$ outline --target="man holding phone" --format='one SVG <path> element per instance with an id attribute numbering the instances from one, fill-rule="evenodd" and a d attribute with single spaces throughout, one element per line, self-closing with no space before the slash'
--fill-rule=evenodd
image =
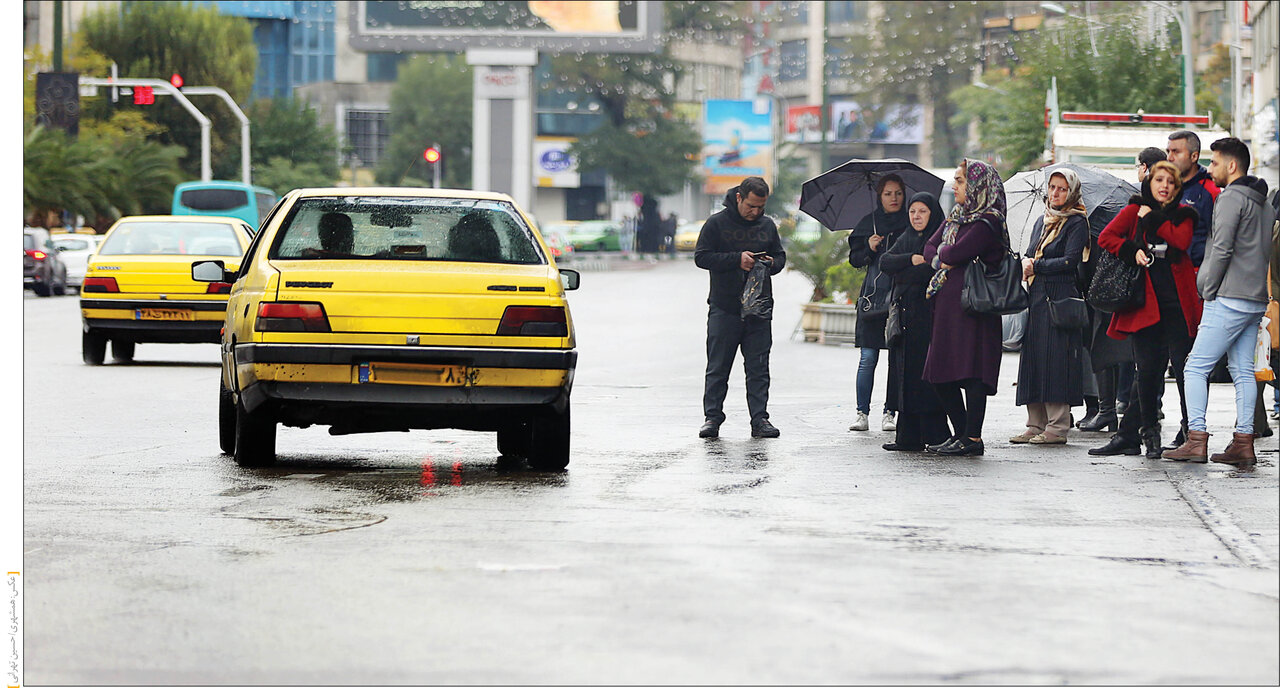
<path id="1" fill-rule="evenodd" d="M 769 421 L 767 406 L 770 380 L 769 361 L 772 340 L 771 320 L 755 317 L 742 317 L 741 298 L 748 274 L 759 260 L 768 266 L 770 276 L 778 274 L 785 266 L 786 257 L 776 225 L 763 211 L 769 192 L 768 184 L 761 177 L 748 177 L 738 186 L 729 190 L 724 200 L 724 209 L 714 214 L 704 223 L 695 248 L 695 265 L 710 272 L 707 355 L 703 405 L 705 418 L 698 437 L 715 438 L 725 417 L 722 407 L 728 388 L 728 378 L 738 350 L 742 351 L 752 437 L 777 438 L 781 433 Z M 771 281 L 765 280 L 762 298 L 772 298 Z"/>

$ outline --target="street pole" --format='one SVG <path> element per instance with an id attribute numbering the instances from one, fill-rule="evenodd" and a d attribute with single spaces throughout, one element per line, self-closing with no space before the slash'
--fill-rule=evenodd
<path id="1" fill-rule="evenodd" d="M 167 80 L 126 78 L 122 79 L 106 79 L 90 77 L 80 77 L 79 82 L 82 86 L 127 87 L 150 87 L 173 96 L 197 121 L 200 127 L 201 145 L 201 181 L 210 181 L 212 177 L 211 172 L 210 146 L 211 134 L 211 121 L 178 89 Z"/>
<path id="2" fill-rule="evenodd" d="M 183 86 L 182 92 L 189 95 L 215 95 L 220 97 L 228 106 L 240 122 L 242 139 L 241 143 L 242 165 L 242 181 L 247 185 L 251 184 L 250 161 L 250 121 L 242 110 L 224 89 L 218 87 L 200 86 Z"/>
<path id="3" fill-rule="evenodd" d="M 52 68 L 54 72 L 62 72 L 63 66 L 63 4 L 62 0 L 54 0 L 53 5 L 53 53 L 52 60 L 53 64 Z"/>
<path id="4" fill-rule="evenodd" d="M 441 188 L 441 174 L 440 167 L 442 156 L 432 163 L 433 177 L 433 188 Z M 440 151 L 440 147 L 438 143 L 433 143 L 432 146 L 436 151 Z"/>
<path id="5" fill-rule="evenodd" d="M 1190 17 L 1190 2 L 1182 2 L 1181 7 L 1182 13 L 1188 16 L 1180 17 L 1176 10 L 1174 15 L 1180 25 L 1183 54 L 1184 106 L 1184 115 L 1195 115 L 1193 70 L 1191 46 Z"/>
<path id="6" fill-rule="evenodd" d="M 819 3 L 821 9 L 822 35 L 821 58 L 819 62 L 821 90 L 820 127 L 821 138 L 820 143 L 820 159 L 818 169 L 819 174 L 827 170 L 828 158 L 828 130 L 830 123 L 828 100 L 828 86 L 826 66 L 827 46 L 829 38 L 828 31 L 828 26 L 825 3 Z"/>

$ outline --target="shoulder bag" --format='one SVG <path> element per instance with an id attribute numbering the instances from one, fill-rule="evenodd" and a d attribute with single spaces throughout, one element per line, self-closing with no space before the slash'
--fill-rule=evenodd
<path id="1" fill-rule="evenodd" d="M 1145 304 L 1145 293 L 1144 270 L 1141 266 L 1127 264 L 1109 251 L 1100 249 L 1096 258 L 1097 264 L 1088 292 L 1088 303 L 1096 310 L 1108 313 L 1121 313 L 1139 309 Z"/>
<path id="2" fill-rule="evenodd" d="M 1028 307 L 1028 295 L 1022 284 L 1022 272 L 1019 254 L 1010 250 L 1007 239 L 1007 232 L 993 226 L 1004 239 L 1005 254 L 995 267 L 987 267 L 978 256 L 965 272 L 963 285 L 960 297 L 962 307 L 968 312 L 975 314 L 1004 315 L 1017 313 Z"/>
<path id="3" fill-rule="evenodd" d="M 1089 324 L 1089 317 L 1084 299 L 1076 297 L 1067 297 L 1060 299 L 1050 299 L 1048 303 L 1050 319 L 1052 326 L 1059 329 L 1086 329 Z"/>
<path id="4" fill-rule="evenodd" d="M 885 329 L 885 342 L 888 347 L 893 347 L 899 344 L 904 334 L 904 329 L 901 320 L 901 308 L 897 300 L 893 300 L 890 304 L 887 314 Z"/>

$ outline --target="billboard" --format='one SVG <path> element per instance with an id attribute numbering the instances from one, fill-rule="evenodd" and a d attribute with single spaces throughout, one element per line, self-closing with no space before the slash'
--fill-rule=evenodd
<path id="1" fill-rule="evenodd" d="M 857 142 L 899 144 L 919 144 L 924 142 L 924 110 L 922 105 L 904 106 L 889 106 L 878 109 L 867 106 L 861 106 L 855 101 L 840 101 L 832 104 L 830 139 L 837 142 Z"/>
<path id="2" fill-rule="evenodd" d="M 703 127 L 703 170 L 705 174 L 704 192 L 719 196 L 749 176 L 759 176 L 773 184 L 772 102 L 767 99 L 750 100 L 710 100 L 706 102 Z"/>
<path id="3" fill-rule="evenodd" d="M 790 142 L 807 143 L 821 141 L 821 106 L 813 105 L 791 106 L 787 108 L 786 123 L 786 140 Z"/>
<path id="4" fill-rule="evenodd" d="M 486 1 L 403 0 L 399 1 L 361 1 L 349 3 L 350 43 L 353 49 L 376 52 L 422 51 L 462 51 L 473 48 L 592 52 L 656 52 L 662 30 L 662 3 L 633 0 L 593 0 L 576 2 L 537 0 L 518 1 L 508 0 Z"/>
<path id="5" fill-rule="evenodd" d="M 540 136 L 535 138 L 533 146 L 533 154 L 534 168 L 533 175 L 535 186 L 542 188 L 577 188 L 581 186 L 579 173 L 577 169 L 577 161 L 568 152 L 569 146 L 578 139 L 571 137 L 560 137 Z"/>

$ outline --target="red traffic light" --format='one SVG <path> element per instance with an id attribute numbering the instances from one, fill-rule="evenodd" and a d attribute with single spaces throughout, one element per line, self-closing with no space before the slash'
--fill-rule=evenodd
<path id="1" fill-rule="evenodd" d="M 441 156 L 440 151 L 434 147 L 430 147 L 424 150 L 423 157 L 426 162 L 433 163 L 438 162 Z"/>
<path id="2" fill-rule="evenodd" d="M 184 84 L 184 80 L 179 73 L 173 73 L 169 81 L 176 88 L 182 88 Z"/>
<path id="3" fill-rule="evenodd" d="M 155 100 L 152 86 L 138 86 L 133 88 L 132 94 L 133 96 L 133 103 L 136 105 L 149 105 L 154 104 Z"/>

